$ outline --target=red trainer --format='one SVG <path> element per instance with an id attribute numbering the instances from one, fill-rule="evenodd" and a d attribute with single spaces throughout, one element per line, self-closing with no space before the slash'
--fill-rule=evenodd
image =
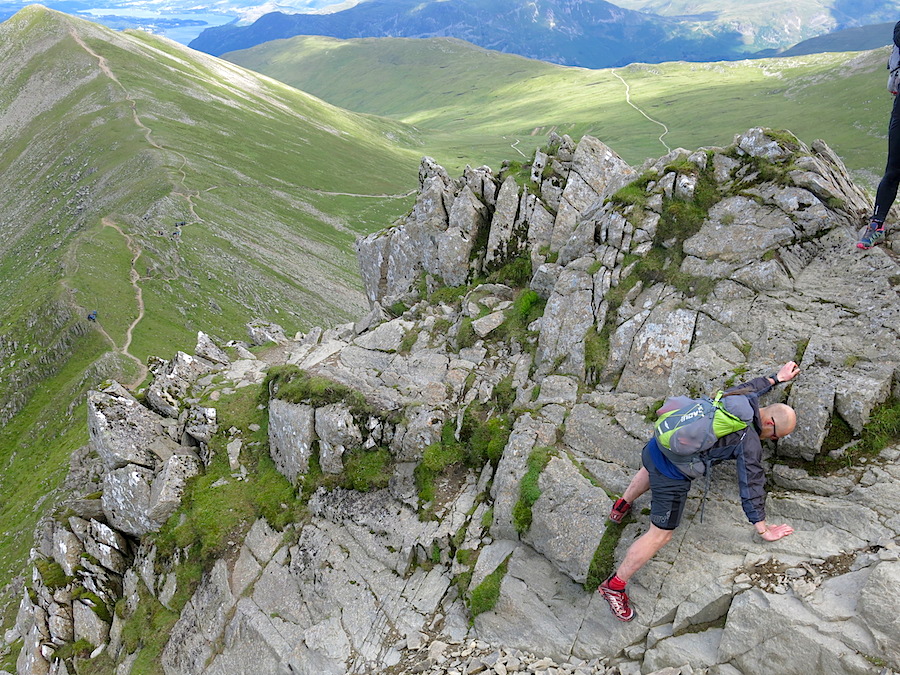
<path id="1" fill-rule="evenodd" d="M 627 593 L 623 590 L 619 591 L 614 590 L 608 586 L 608 579 L 598 587 L 598 591 L 608 603 L 613 614 L 618 620 L 626 622 L 633 620 L 636 614 L 630 603 Z"/>
<path id="2" fill-rule="evenodd" d="M 622 498 L 619 498 L 614 504 L 609 515 L 609 520 L 615 523 L 621 523 L 625 517 L 630 511 L 633 505 Z"/>

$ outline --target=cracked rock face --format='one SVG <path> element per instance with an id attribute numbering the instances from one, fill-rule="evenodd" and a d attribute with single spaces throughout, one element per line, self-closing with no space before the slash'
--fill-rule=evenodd
<path id="1" fill-rule="evenodd" d="M 891 243 L 864 253 L 855 248 L 855 230 L 872 206 L 825 143 L 803 144 L 784 134 L 753 128 L 725 149 L 675 150 L 635 171 L 598 140 L 557 138 L 537 154 L 526 191 L 508 174 L 470 168 L 456 181 L 427 157 L 420 168 L 420 191 L 411 214 L 389 230 L 359 240 L 360 265 L 372 311 L 361 321 L 282 342 L 284 362 L 354 390 L 366 400 L 269 401 L 269 452 L 280 472 L 298 486 L 314 467 L 339 479 L 351 458 L 375 451 L 390 455 L 388 486 L 367 492 L 319 488 L 307 503 L 308 517 L 278 533 L 261 519 L 207 570 L 176 623 L 161 660 L 166 674 L 254 672 L 435 674 L 541 672 L 592 674 L 781 672 L 870 673 L 874 665 L 900 672 L 896 613 L 900 554 L 900 446 L 849 462 L 853 447 L 837 447 L 837 428 L 858 436 L 898 387 L 899 268 Z M 660 398 L 710 392 L 774 370 L 790 359 L 800 362 L 801 377 L 764 395 L 762 405 L 785 401 L 798 411 L 798 429 L 764 449 L 769 481 L 768 520 L 792 524 L 795 534 L 770 544 L 757 537 L 741 512 L 735 464 L 724 462 L 712 473 L 708 494 L 694 487 L 674 538 L 628 584 L 636 620 L 619 623 L 590 584 L 649 527 L 649 496 L 640 498 L 623 528 L 610 528 L 609 507 L 637 470 Z M 163 466 L 192 463 L 178 440 L 208 444 L 216 418 L 185 397 L 207 366 L 175 385 L 167 374 L 186 371 L 182 356 L 157 369 L 157 415 L 142 407 L 135 415 L 123 391 L 106 391 L 96 398 L 92 430 L 110 463 L 102 497 L 108 525 L 137 538 L 165 516 L 153 507 L 178 503 L 177 485 L 156 489 Z M 145 541 L 125 572 L 109 533 L 77 523 L 47 538 L 47 554 L 70 570 L 79 549 L 101 551 L 107 592 L 119 591 L 132 613 L 139 602 L 138 579 L 168 608 L 180 582 Z M 72 623 L 47 590 L 20 629 L 32 668 L 50 629 L 68 636 Z M 437 472 L 432 497 L 421 497 L 422 462 L 458 443 L 470 450 L 476 430 L 491 461 L 456 463 Z M 531 265 L 530 281 L 474 285 L 433 306 L 420 297 L 492 273 L 510 263 Z M 248 358 L 229 364 L 222 377 L 247 384 L 260 381 L 267 364 Z M 848 460 L 840 471 L 823 477 L 799 467 L 827 455 Z M 132 416 L 174 443 L 158 441 L 150 430 L 131 448 L 123 431 Z M 114 621 L 110 631 L 110 651 L 125 661 Z M 409 309 L 393 319 L 382 309 L 402 302 Z M 882 292 L 859 294 L 860 278 Z M 499 441 L 485 430 L 507 423 Z"/>

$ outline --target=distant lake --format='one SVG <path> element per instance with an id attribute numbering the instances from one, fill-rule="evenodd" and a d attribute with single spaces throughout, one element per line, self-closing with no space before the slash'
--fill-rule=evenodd
<path id="1" fill-rule="evenodd" d="M 115 7 L 117 8 L 100 8 L 80 9 L 75 15 L 116 29 L 137 28 L 150 31 L 155 34 L 162 35 L 183 44 L 187 44 L 199 35 L 204 29 L 229 23 L 237 19 L 236 15 L 218 14 L 203 12 L 178 11 L 174 9 L 170 12 L 164 11 L 154 11 L 137 8 Z"/>
<path id="2" fill-rule="evenodd" d="M 223 5 L 223 11 L 219 13 L 209 12 L 209 5 L 194 11 L 180 7 L 175 3 L 164 9 L 151 9 L 131 6 L 127 7 L 117 6 L 112 2 L 105 7 L 76 0 L 45 0 L 40 3 L 49 8 L 75 16 L 119 30 L 132 28 L 147 30 L 155 34 L 162 35 L 183 44 L 187 44 L 199 35 L 204 29 L 229 23 L 237 19 L 239 14 L 228 10 L 228 5 Z M 0 0 L 0 22 L 5 20 L 32 2 L 11 2 Z"/>

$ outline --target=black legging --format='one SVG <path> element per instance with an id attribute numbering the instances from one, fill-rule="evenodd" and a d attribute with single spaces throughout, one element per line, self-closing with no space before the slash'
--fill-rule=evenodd
<path id="1" fill-rule="evenodd" d="M 888 146 L 888 152 L 885 172 L 879 184 L 876 195 L 875 208 L 873 219 L 883 223 L 897 195 L 900 184 L 900 96 L 895 96 L 889 125 Z"/>

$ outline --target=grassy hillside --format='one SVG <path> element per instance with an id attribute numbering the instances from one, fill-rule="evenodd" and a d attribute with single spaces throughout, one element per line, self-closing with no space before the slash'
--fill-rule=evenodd
<path id="1" fill-rule="evenodd" d="M 289 332 L 351 320 L 366 310 L 352 244 L 356 236 L 384 226 L 409 208 L 407 194 L 416 184 L 418 134 L 404 124 L 346 112 L 274 81 L 143 32 L 119 33 L 33 5 L 0 25 L 0 527 L 0 588 L 21 571 L 41 507 L 61 483 L 70 451 L 87 442 L 82 400 L 85 390 L 110 376 L 135 385 L 143 379 L 145 358 L 193 348 L 198 328 L 221 338 L 243 337 L 245 322 L 258 317 L 280 322 Z M 86 313 L 98 311 L 98 323 L 87 322 Z"/>
<path id="2" fill-rule="evenodd" d="M 653 65 L 634 64 L 620 69 L 590 70 L 557 66 L 481 49 L 457 40 L 365 39 L 344 41 L 320 37 L 298 37 L 227 54 L 227 59 L 266 74 L 348 109 L 387 116 L 416 126 L 422 133 L 426 150 L 451 167 L 471 161 L 493 164 L 516 155 L 511 145 L 528 153 L 551 128 L 578 137 L 589 133 L 603 140 L 634 165 L 665 152 L 667 146 L 693 147 L 729 143 L 736 132 L 758 125 L 789 128 L 805 141 L 822 138 L 832 144 L 851 168 L 877 174 L 883 169 L 891 98 L 882 85 L 887 50 L 704 64 L 678 62 Z M 641 111 L 626 102 L 626 84 L 632 101 Z"/>

